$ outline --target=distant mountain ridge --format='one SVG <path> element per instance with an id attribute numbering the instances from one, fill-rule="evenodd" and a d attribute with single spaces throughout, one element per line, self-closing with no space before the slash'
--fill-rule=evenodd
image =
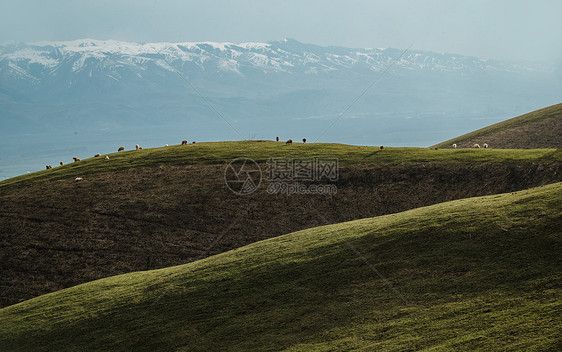
<path id="1" fill-rule="evenodd" d="M 472 109 L 474 99 L 503 100 L 523 97 L 522 92 L 503 92 L 497 87 L 507 84 L 520 90 L 526 88 L 518 86 L 540 77 L 542 86 L 532 87 L 539 91 L 554 88 L 552 78 L 559 74 L 555 68 L 538 65 L 528 65 L 456 55 L 411 50 L 404 53 L 398 49 L 353 49 L 338 47 L 323 47 L 288 39 L 267 43 L 244 43 L 240 44 L 207 42 L 161 43 L 131 43 L 112 40 L 105 41 L 86 39 L 64 42 L 19 43 L 0 46 L 0 103 L 6 104 L 8 117 L 16 117 L 22 110 L 13 108 L 13 104 L 44 103 L 41 115 L 50 123 L 63 127 L 66 117 L 55 117 L 52 104 L 103 101 L 109 107 L 97 106 L 98 111 L 84 111 L 85 106 L 73 107 L 79 113 L 102 120 L 110 114 L 112 122 L 123 118 L 123 112 L 116 112 L 115 102 L 130 109 L 148 125 L 155 124 L 154 112 L 170 116 L 191 115 L 205 116 L 214 114 L 178 76 L 178 72 L 197 87 L 225 113 L 255 120 L 257 115 L 268 115 L 272 118 L 285 117 L 304 117 L 326 114 L 336 115 L 370 83 L 390 67 L 385 77 L 384 90 L 377 92 L 379 98 L 367 95 L 355 109 L 363 113 L 403 111 L 431 112 L 452 110 L 456 107 Z M 499 96 L 490 99 L 489 89 Z M 134 106 L 140 101 L 147 105 L 142 108 Z M 492 106 L 506 107 L 505 101 Z M 32 110 L 28 115 L 34 116 L 38 113 Z M 153 117 L 146 115 L 148 108 Z"/>
<path id="2" fill-rule="evenodd" d="M 243 43 L 239 44 L 210 42 L 154 43 L 134 43 L 111 40 L 106 41 L 86 39 L 82 40 L 8 45 L 3 46 L 0 59 L 8 62 L 8 71 L 4 67 L 5 74 L 13 74 L 22 79 L 40 80 L 53 73 L 63 64 L 72 61 L 72 71 L 77 72 L 88 68 L 88 60 L 99 61 L 114 67 L 124 65 L 140 67 L 148 62 L 156 62 L 166 69 L 172 69 L 162 63 L 163 60 L 189 62 L 203 70 L 213 66 L 220 71 L 241 73 L 240 68 L 255 68 L 267 71 L 318 73 L 320 71 L 328 72 L 354 66 L 362 66 L 374 71 L 382 71 L 393 61 L 401 50 L 395 49 L 350 49 L 339 47 L 324 47 L 308 44 L 303 44 L 290 39 L 268 43 Z M 473 57 L 417 51 L 410 51 L 394 65 L 408 69 L 436 70 L 447 71 L 506 71 L 511 72 L 535 70 L 549 71 L 548 67 L 538 66 L 531 67 L 495 60 L 481 59 Z M 111 60 L 113 54 L 124 60 Z M 42 68 L 33 71 L 32 65 Z"/>

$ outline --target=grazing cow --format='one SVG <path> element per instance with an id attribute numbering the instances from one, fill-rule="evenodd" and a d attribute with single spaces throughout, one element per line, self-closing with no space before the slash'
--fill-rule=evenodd
<path id="1" fill-rule="evenodd" d="M 474 144 L 474 146 L 472 147 L 476 148 L 480 148 L 480 145 L 478 144 Z"/>
<path id="2" fill-rule="evenodd" d="M 126 147 L 122 146 L 118 148 L 118 152 L 123 151 L 126 149 L 124 148 Z"/>
<path id="3" fill-rule="evenodd" d="M 64 165 L 63 161 L 60 161 L 60 166 L 63 166 Z"/>
<path id="4" fill-rule="evenodd" d="M 289 145 L 293 143 L 292 139 L 290 139 L 286 141 L 286 145 Z"/>
<path id="5" fill-rule="evenodd" d="M 382 144 L 379 148 L 381 149 L 379 150 L 383 150 L 384 148 L 384 147 Z"/>
<path id="6" fill-rule="evenodd" d="M 74 162 L 76 162 L 80 161 L 80 158 L 76 157 L 73 157 Z"/>
<path id="7" fill-rule="evenodd" d="M 182 140 L 181 145 L 187 145 L 188 141 L 186 140 Z"/>
<path id="8" fill-rule="evenodd" d="M 139 144 L 136 144 L 135 147 L 136 150 L 139 150 L 140 147 Z"/>
<path id="9" fill-rule="evenodd" d="M 278 143 L 279 141 L 279 137 L 277 135 L 276 140 Z"/>
<path id="10" fill-rule="evenodd" d="M 100 157 L 101 155 L 102 154 L 98 153 L 93 156 L 95 157 Z"/>
<path id="11" fill-rule="evenodd" d="M 303 143 L 306 143 L 306 138 L 304 138 L 302 139 Z"/>
<path id="12" fill-rule="evenodd" d="M 455 149 L 457 149 L 457 144 L 455 143 L 456 144 L 452 144 L 452 148 Z"/>

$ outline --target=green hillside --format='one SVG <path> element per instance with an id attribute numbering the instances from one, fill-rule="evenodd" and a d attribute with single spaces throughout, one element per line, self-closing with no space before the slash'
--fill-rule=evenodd
<path id="1" fill-rule="evenodd" d="M 472 150 L 451 152 L 446 150 L 433 150 L 425 148 L 386 148 L 382 151 L 377 147 L 367 147 L 338 144 L 312 143 L 305 144 L 297 143 L 288 146 L 284 143 L 265 141 L 241 141 L 239 142 L 219 142 L 199 143 L 195 145 L 175 146 L 138 150 L 109 154 L 110 160 L 106 160 L 102 157 L 87 159 L 48 170 L 44 170 L 0 181 L 0 190 L 18 185 L 21 186 L 36 182 L 49 181 L 98 173 L 120 171 L 136 168 L 150 168 L 166 165 L 212 165 L 229 163 L 234 158 L 244 156 L 261 163 L 265 162 L 271 157 L 317 157 L 336 158 L 345 165 L 363 165 L 424 162 L 460 163 L 465 162 L 473 163 L 482 162 L 513 162 L 543 159 L 561 161 L 562 151 L 551 149 L 520 151 L 496 150 L 476 151 Z"/>
<path id="2" fill-rule="evenodd" d="M 133 151 L 111 154 L 109 160 L 94 158 L 0 182 L 0 273 L 0 308 L 48 293 L 102 278 L 136 271 L 156 269 L 179 265 L 234 249 L 258 241 L 313 227 L 394 213 L 456 199 L 515 191 L 562 181 L 562 150 L 486 150 L 482 149 L 436 150 L 424 148 L 378 148 L 331 144 L 295 144 L 291 146 L 273 142 L 220 142 Z M 339 179 L 333 183 L 338 193 L 325 195 L 299 194 L 271 194 L 267 192 L 266 160 L 278 156 L 339 158 Z M 251 157 L 260 163 L 264 178 L 258 190 L 250 195 L 240 196 L 230 191 L 225 184 L 225 165 L 238 156 Z M 228 228 L 228 236 L 222 235 Z"/>
<path id="3" fill-rule="evenodd" d="M 187 351 L 329 351 L 351 350 L 402 351 L 408 350 L 447 351 L 499 350 L 558 351 L 561 345 L 562 287 L 562 183 L 517 192 L 453 201 L 390 215 L 310 229 L 263 241 L 185 265 L 106 278 L 42 296 L 0 310 L 0 345 L 5 351 L 164 350 Z"/>
<path id="4" fill-rule="evenodd" d="M 516 149 L 553 148 L 562 148 L 562 104 L 557 104 L 497 123 L 435 145 L 432 147 L 443 148 L 450 148 L 453 143 L 457 144 L 459 148 L 471 148 L 475 144 L 483 145 L 485 142 L 493 148 Z"/>

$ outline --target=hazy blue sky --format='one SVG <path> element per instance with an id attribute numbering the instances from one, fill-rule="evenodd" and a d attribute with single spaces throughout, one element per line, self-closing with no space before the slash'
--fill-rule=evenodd
<path id="1" fill-rule="evenodd" d="M 356 47 L 389 47 L 404 48 L 415 41 L 414 49 L 440 51 L 492 58 L 542 60 L 562 60 L 562 0 L 474 0 L 470 1 L 452 0 L 420 0 L 400 1 L 348 0 L 344 1 L 298 0 L 283 1 L 249 0 L 208 0 L 204 1 L 170 0 L 0 0 L 0 42 L 20 41 L 29 42 L 45 40 L 69 40 L 82 38 L 111 39 L 146 42 L 155 41 L 227 41 L 234 42 L 278 40 L 287 37 L 310 43 Z"/>

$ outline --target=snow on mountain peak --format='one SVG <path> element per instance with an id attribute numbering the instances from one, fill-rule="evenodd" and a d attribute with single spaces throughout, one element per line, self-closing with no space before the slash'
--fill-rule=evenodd
<path id="1" fill-rule="evenodd" d="M 272 43 L 247 42 L 236 44 L 228 42 L 169 42 L 139 43 L 110 40 L 82 39 L 69 41 L 38 42 L 29 44 L 21 44 L 0 46 L 0 63 L 7 62 L 0 70 L 11 70 L 11 75 L 32 76 L 36 79 L 49 75 L 65 62 L 72 62 L 72 72 L 78 72 L 88 64 L 134 67 L 144 70 L 143 66 L 150 62 L 168 70 L 173 70 L 183 67 L 183 63 L 190 62 L 201 70 L 214 72 L 219 71 L 243 74 L 244 69 L 257 69 L 267 72 L 329 72 L 359 68 L 374 71 L 381 71 L 396 59 L 402 51 L 397 49 L 350 49 L 338 47 L 325 47 L 309 44 L 304 44 L 293 39 L 286 38 Z M 516 71 L 527 70 L 521 66 L 495 61 L 463 56 L 417 51 L 408 51 L 392 68 L 395 69 L 445 71 Z M 42 70 L 29 70 L 32 64 L 41 66 Z"/>

